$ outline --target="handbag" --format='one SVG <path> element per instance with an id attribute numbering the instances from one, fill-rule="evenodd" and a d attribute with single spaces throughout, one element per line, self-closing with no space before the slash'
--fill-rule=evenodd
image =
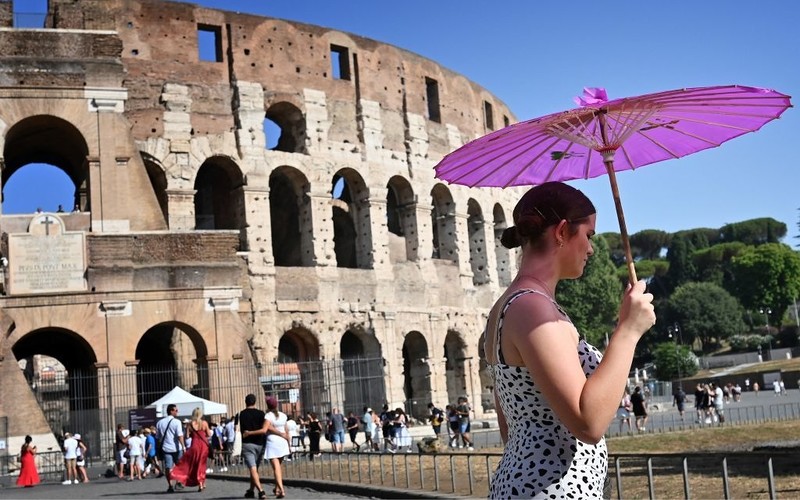
<path id="1" fill-rule="evenodd" d="M 235 427 L 234 439 L 232 448 L 231 453 L 232 456 L 240 456 L 242 448 L 242 434 L 240 430 L 238 423 Z"/>

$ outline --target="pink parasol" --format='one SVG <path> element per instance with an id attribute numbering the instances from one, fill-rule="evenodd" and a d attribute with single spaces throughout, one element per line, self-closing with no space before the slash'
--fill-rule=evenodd
<path id="1" fill-rule="evenodd" d="M 444 157 L 435 168 L 437 178 L 453 183 L 476 187 L 503 187 L 541 184 L 550 181 L 561 181 L 609 175 L 631 282 L 637 280 L 615 175 L 616 171 L 630 170 L 666 159 L 677 158 L 719 145 L 728 140 L 759 129 L 768 122 L 779 117 L 791 105 L 789 96 L 769 89 L 733 85 L 682 89 L 608 101 L 605 90 L 601 88 L 586 88 L 583 95 L 575 100 L 582 107 L 514 124 L 474 140 Z"/>

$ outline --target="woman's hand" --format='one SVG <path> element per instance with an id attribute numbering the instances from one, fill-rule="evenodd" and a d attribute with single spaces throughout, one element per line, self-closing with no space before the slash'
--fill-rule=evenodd
<path id="1" fill-rule="evenodd" d="M 633 340 L 638 341 L 640 337 L 655 324 L 656 318 L 653 303 L 653 295 L 646 292 L 646 281 L 640 280 L 632 286 L 629 284 L 627 288 L 621 304 L 617 334 L 633 336 Z"/>

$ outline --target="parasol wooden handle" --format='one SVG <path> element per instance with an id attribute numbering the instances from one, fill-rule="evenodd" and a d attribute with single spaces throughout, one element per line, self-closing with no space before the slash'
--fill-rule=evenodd
<path id="1" fill-rule="evenodd" d="M 623 211 L 614 169 L 613 160 L 609 160 L 604 161 L 608 174 L 610 182 L 620 229 L 621 239 L 625 254 L 629 277 L 630 284 L 633 285 L 638 281 L 633 261 L 628 234 Z"/>

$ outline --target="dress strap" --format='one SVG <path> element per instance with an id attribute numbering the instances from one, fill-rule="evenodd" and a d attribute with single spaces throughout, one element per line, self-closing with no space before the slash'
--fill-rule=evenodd
<path id="1" fill-rule="evenodd" d="M 506 301 L 502 308 L 498 317 L 497 328 L 497 334 L 495 340 L 495 358 L 499 363 L 506 364 L 502 353 L 501 344 L 501 337 L 504 320 L 507 310 L 514 301 L 523 295 L 530 293 L 537 293 L 549 298 L 546 294 L 534 289 L 521 289 L 514 292 Z"/>

